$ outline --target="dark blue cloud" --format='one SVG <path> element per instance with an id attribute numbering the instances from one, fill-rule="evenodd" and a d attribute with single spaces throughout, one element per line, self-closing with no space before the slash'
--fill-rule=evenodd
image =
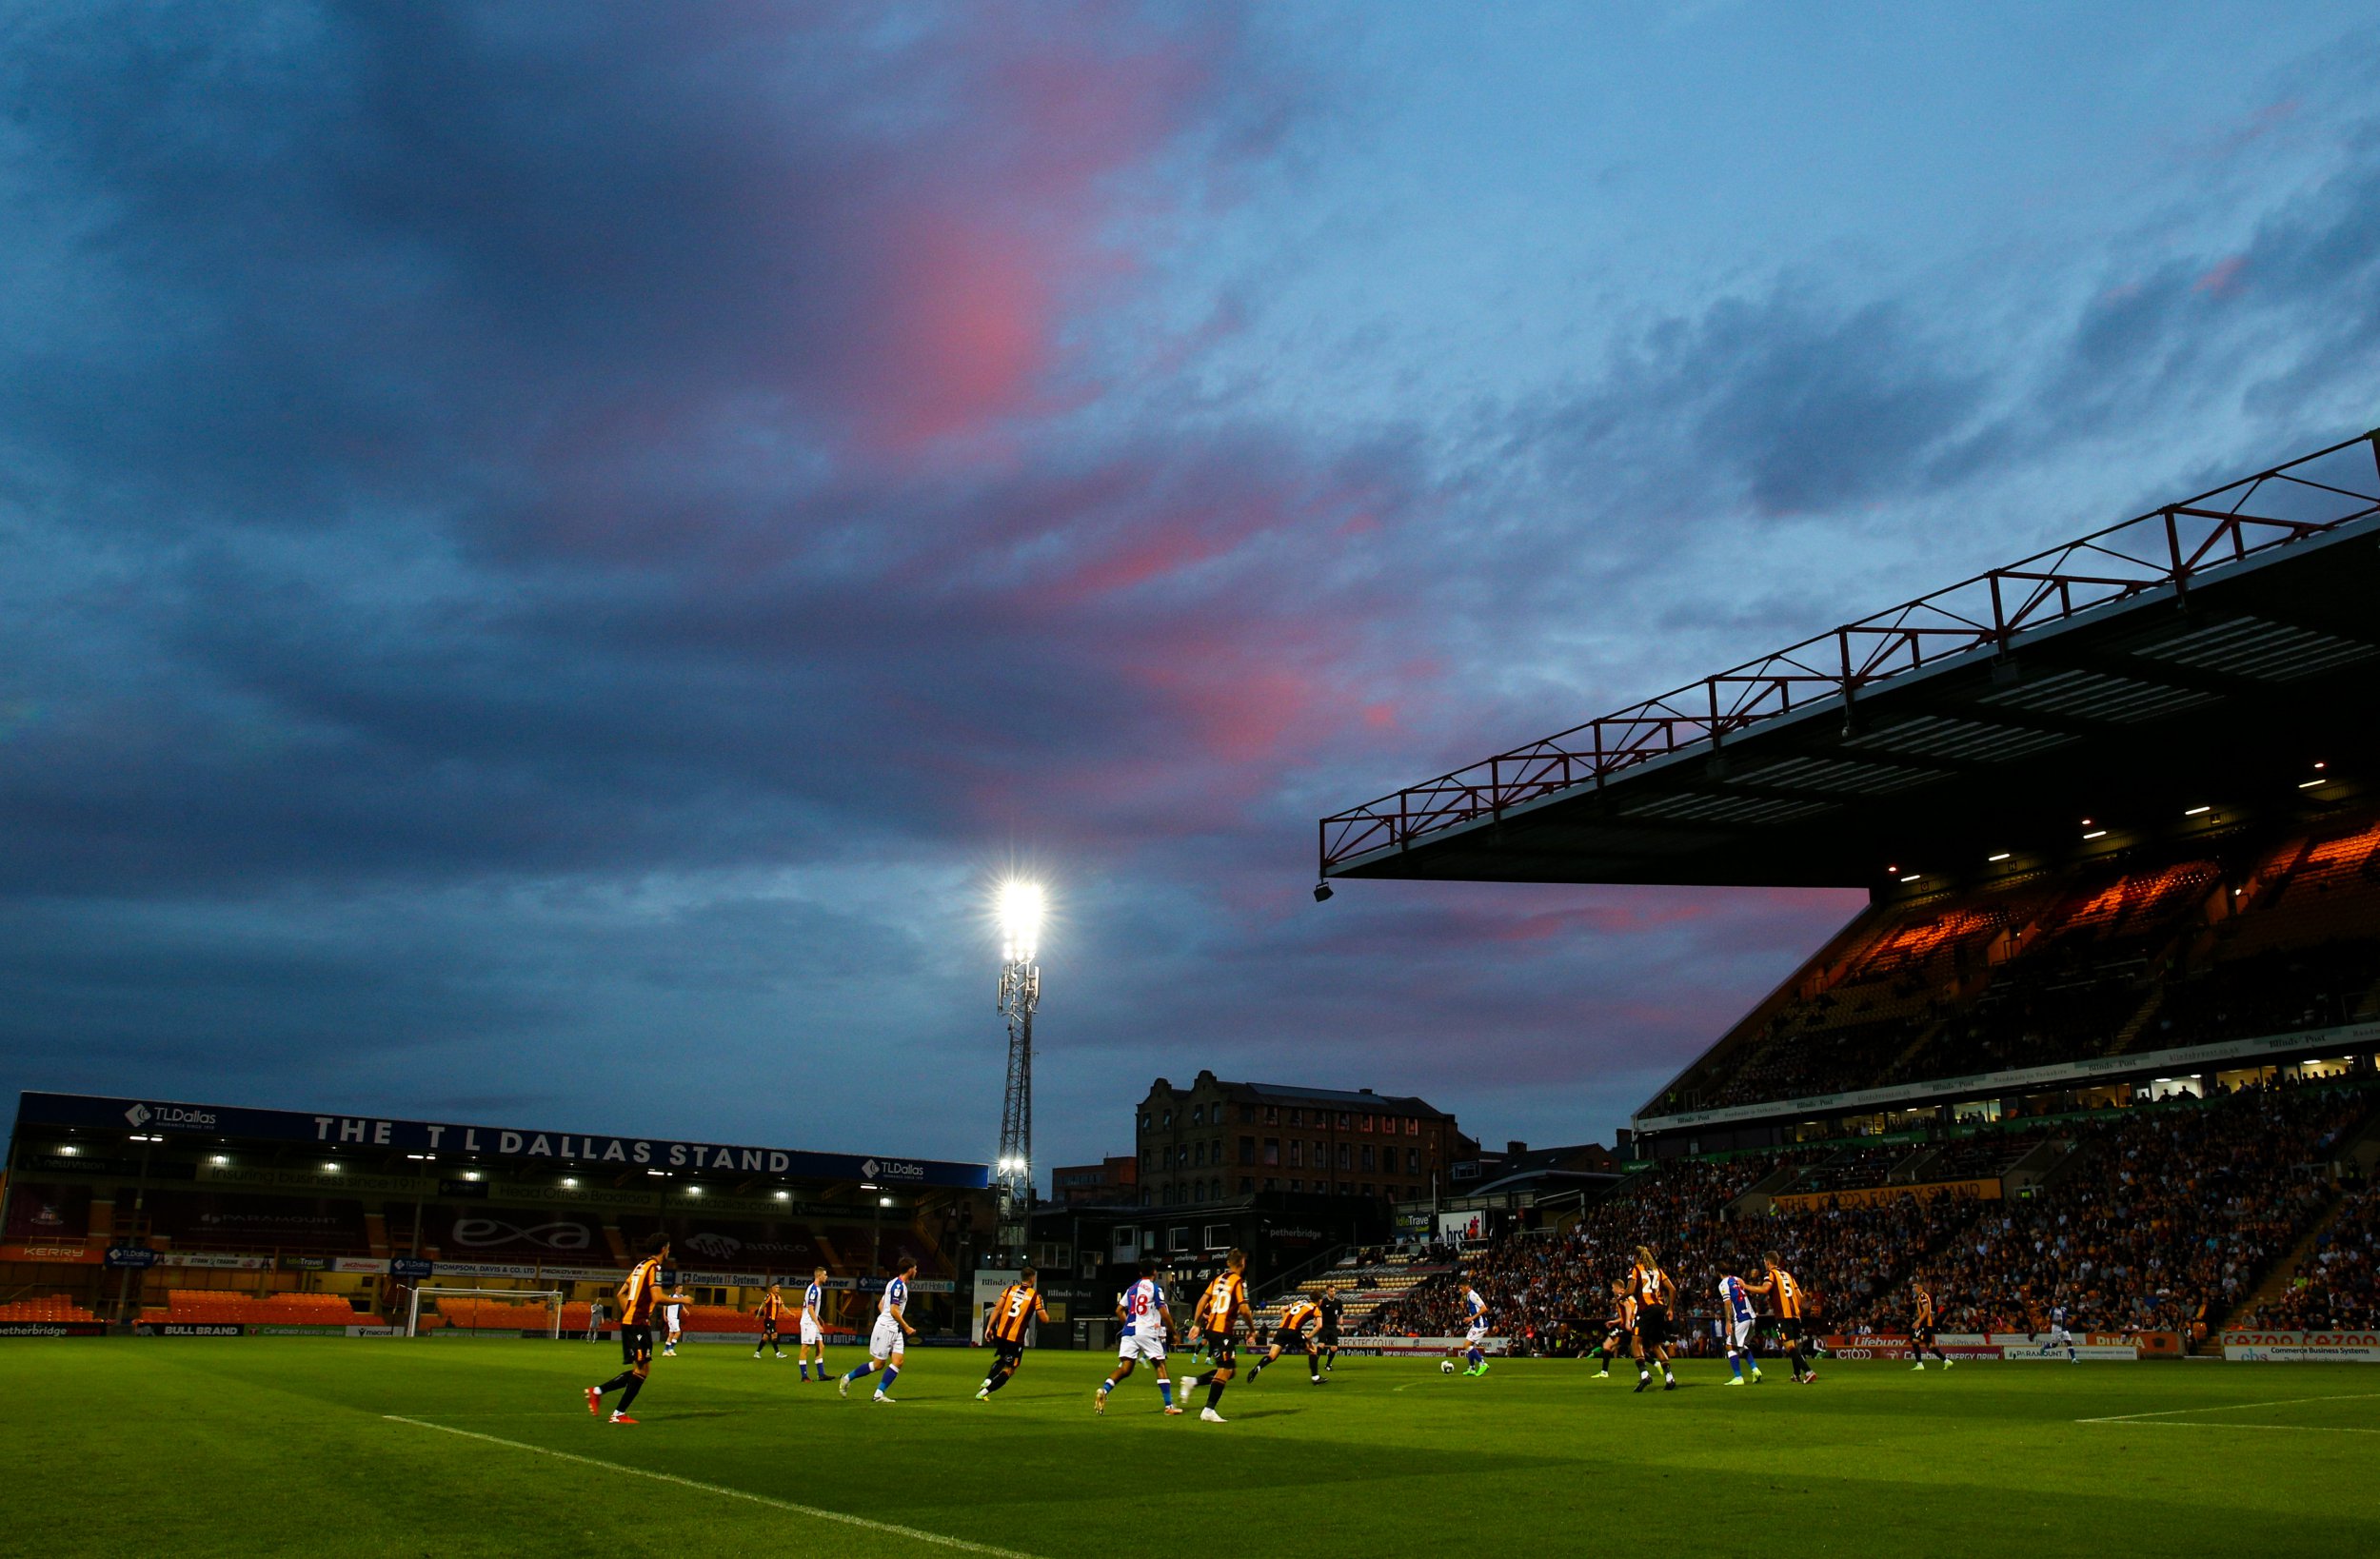
<path id="1" fill-rule="evenodd" d="M 1781 266 L 1629 317 L 1567 380 L 1345 423 L 1297 405 L 1302 338 L 1249 342 L 1257 276 L 1295 271 L 1291 253 L 1239 255 L 1209 289 L 1184 281 L 1220 215 L 1330 173 L 1315 81 L 1344 63 L 1287 45 L 1258 10 L 1092 5 L 972 14 L 810 7 L 24 7 L 0 60 L 0 1079 L 345 1106 L 538 1113 L 655 1132 L 729 1110 L 749 1136 L 864 1146 L 828 1085 L 888 1055 L 915 1080 L 918 1152 L 983 1152 L 1000 1075 L 980 898 L 1014 858 L 1050 873 L 1067 918 L 1051 942 L 1042 1119 L 1058 1154 L 1113 1149 L 1147 1076 L 1218 1071 L 1432 1092 L 1498 1136 L 1603 1131 L 1849 912 L 1841 897 L 1354 888 L 1320 912 L 1303 898 L 1316 814 L 1608 706 L 1866 605 L 1745 562 L 1681 582 L 1692 549 L 1800 525 L 1841 560 L 1937 495 L 1967 497 L 2218 399 L 2256 434 L 2369 391 L 2376 152 L 2360 139 L 2335 173 L 2271 203 L 2236 246 L 2178 252 L 2052 308 L 2034 340 L 2000 343 L 1940 297 Z M 1214 368 L 1224 345 L 1266 357 L 1261 385 Z"/>

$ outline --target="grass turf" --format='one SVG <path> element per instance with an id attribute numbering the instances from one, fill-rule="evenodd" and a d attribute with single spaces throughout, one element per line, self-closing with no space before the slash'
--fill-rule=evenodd
<path id="1" fill-rule="evenodd" d="M 986 1353 L 922 1349 L 885 1408 L 797 1380 L 795 1364 L 709 1345 L 659 1360 L 630 1430 L 597 1425 L 578 1392 L 618 1367 L 610 1345 L 488 1340 L 98 1339 L 0 1344 L 0 1504 L 12 1550 L 44 1555 L 337 1551 L 350 1554 L 652 1553 L 796 1545 L 805 1556 L 952 1554 L 921 1535 L 830 1522 L 822 1510 L 1045 1559 L 1105 1559 L 1121 1549 L 1212 1547 L 1236 1554 L 1436 1556 L 1632 1545 L 1673 1556 L 1743 1552 L 2329 1555 L 2380 1550 L 2380 1370 L 2340 1366 L 1969 1364 L 1949 1372 L 1830 1362 L 1816 1386 L 1725 1387 L 1723 1364 L 1690 1363 L 1676 1393 L 1632 1393 L 1633 1378 L 1566 1362 L 1500 1362 L 1482 1379 L 1443 1376 L 1429 1360 L 1345 1359 L 1320 1391 L 1290 1360 L 1224 1397 L 1225 1427 L 1163 1416 L 1145 1366 L 1095 1419 L 1091 1392 L 1112 1362 L 1101 1355 L 1038 1351 L 992 1404 L 972 1401 Z"/>

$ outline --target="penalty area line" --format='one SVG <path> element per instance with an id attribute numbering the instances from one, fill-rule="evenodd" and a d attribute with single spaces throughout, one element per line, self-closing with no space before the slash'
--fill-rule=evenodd
<path id="1" fill-rule="evenodd" d="M 949 1549 L 1010 1559 L 1038 1559 L 1023 1552 L 893 1523 L 889 1523 L 711 1483 L 402 1415 L 383 1414 L 384 1419 L 560 1460 L 667 1484 Z"/>
<path id="2" fill-rule="evenodd" d="M 2220 1404 L 2129 1414 L 2074 1419 L 2076 1424 L 2144 1424 L 2152 1427 L 2179 1427 L 2263 1429 L 2303 1429 L 2321 1431 L 2380 1433 L 2380 1430 L 2346 1427 L 2270 1425 L 2164 1424 L 2160 1422 L 2182 1414 L 2249 1411 L 2271 1407 L 2348 1400 L 2371 1400 L 2380 1397 L 2380 1392 L 2339 1394 L 2232 1404 Z"/>

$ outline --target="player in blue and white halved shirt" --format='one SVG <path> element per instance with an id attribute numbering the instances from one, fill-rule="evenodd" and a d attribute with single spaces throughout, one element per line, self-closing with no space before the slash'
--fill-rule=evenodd
<path id="1" fill-rule="evenodd" d="M 841 1396 L 847 1397 L 850 1384 L 882 1367 L 885 1373 L 874 1391 L 873 1402 L 893 1403 L 889 1391 L 898 1376 L 903 1360 L 906 1336 L 916 1330 L 906 1322 L 904 1312 L 909 1293 L 909 1280 L 918 1269 L 915 1258 L 903 1258 L 894 1277 L 888 1282 L 880 1300 L 880 1310 L 869 1342 L 869 1359 L 839 1378 L 838 1391 Z"/>
<path id="2" fill-rule="evenodd" d="M 1461 1288 L 1460 1300 L 1465 1327 L 1467 1375 L 1484 1375 L 1488 1367 L 1483 1346 L 1488 1328 L 1486 1303 L 1472 1285 L 1466 1283 Z"/>
<path id="3" fill-rule="evenodd" d="M 1173 1324 L 1165 1291 L 1156 1277 L 1157 1262 L 1145 1256 L 1139 1264 L 1139 1277 L 1121 1296 L 1116 1313 L 1121 1323 L 1119 1340 L 1119 1364 L 1096 1391 L 1095 1412 L 1102 1415 L 1112 1390 L 1142 1361 L 1150 1362 L 1156 1374 L 1165 1415 L 1178 1415 L 1183 1411 L 1175 1403 L 1166 1362 L 1166 1340 Z"/>
<path id="4" fill-rule="evenodd" d="M 1745 1363 L 1751 1360 L 1751 1379 L 1756 1383 L 1762 1375 L 1754 1353 L 1758 1315 L 1746 1286 L 1738 1275 L 1728 1274 L 1719 1279 L 1718 1290 L 1721 1302 L 1719 1323 L 1733 1374 L 1728 1385 L 1745 1384 Z"/>

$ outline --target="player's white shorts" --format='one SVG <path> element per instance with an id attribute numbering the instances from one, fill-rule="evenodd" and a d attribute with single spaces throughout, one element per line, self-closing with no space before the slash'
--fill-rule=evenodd
<path id="1" fill-rule="evenodd" d="M 800 1324 L 800 1341 L 803 1345 L 815 1346 L 823 1346 L 823 1332 L 816 1320 L 811 1314 L 805 1312 L 803 1315 Z"/>
<path id="2" fill-rule="evenodd" d="M 1752 1340 L 1757 1325 L 1756 1318 L 1734 1319 L 1729 1324 L 1730 1347 L 1738 1352 L 1750 1352 Z"/>
<path id="3" fill-rule="evenodd" d="M 904 1335 L 898 1322 L 888 1315 L 879 1315 L 872 1332 L 869 1346 L 870 1359 L 882 1360 L 904 1352 Z"/>
<path id="4" fill-rule="evenodd" d="M 1161 1336 L 1126 1335 L 1120 1339 L 1119 1355 L 1121 1360 L 1144 1360 L 1153 1364 L 1161 1364 L 1166 1356 L 1165 1343 Z"/>
<path id="5" fill-rule="evenodd" d="M 1478 1347 L 1487 1335 L 1487 1328 L 1483 1325 L 1474 1325 L 1469 1328 L 1466 1333 L 1466 1341 L 1469 1346 Z"/>
<path id="6" fill-rule="evenodd" d="M 2045 1351 L 2054 1347 L 2073 1347 L 2073 1338 L 2070 1331 L 2063 1327 L 2053 1327 L 2040 1335 L 2040 1347 Z"/>

